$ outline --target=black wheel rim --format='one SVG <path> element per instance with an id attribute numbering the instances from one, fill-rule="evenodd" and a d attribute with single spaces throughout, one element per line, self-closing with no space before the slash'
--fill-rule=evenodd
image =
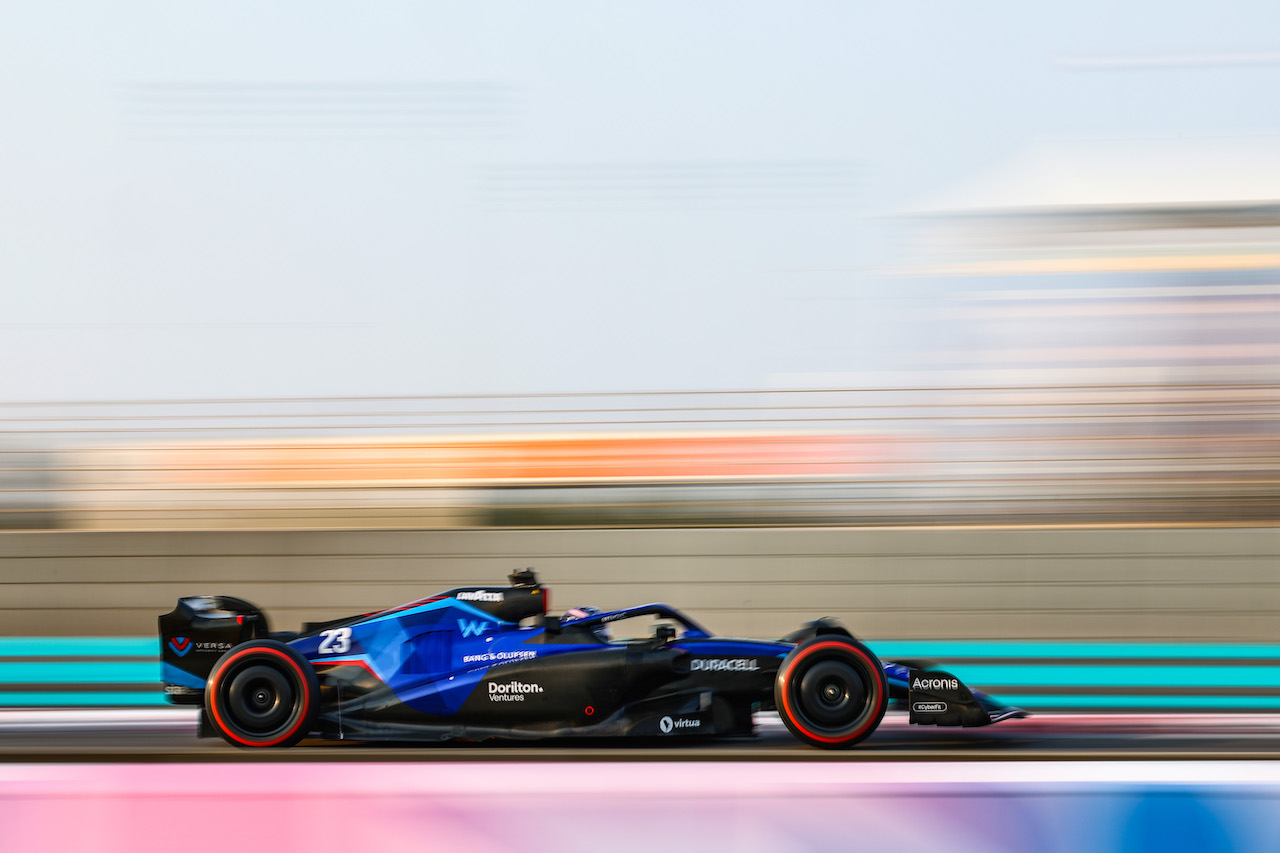
<path id="1" fill-rule="evenodd" d="M 843 654 L 831 654 L 810 662 L 793 676 L 790 685 L 792 704 L 798 717 L 805 728 L 828 737 L 837 737 L 858 730 L 874 710 L 875 702 L 868 675 L 863 667 Z"/>
<path id="2" fill-rule="evenodd" d="M 223 675 L 218 691 L 222 711 L 228 726 L 238 734 L 256 740 L 268 740 L 289 730 L 294 724 L 301 709 L 298 700 L 300 688 L 295 679 L 275 664 L 249 659 Z"/>
<path id="3" fill-rule="evenodd" d="M 825 660 L 814 664 L 801 675 L 799 686 L 799 705 L 812 722 L 830 728 L 842 728 L 852 720 L 857 718 L 866 704 L 866 691 L 862 678 L 852 666 L 841 660 Z"/>

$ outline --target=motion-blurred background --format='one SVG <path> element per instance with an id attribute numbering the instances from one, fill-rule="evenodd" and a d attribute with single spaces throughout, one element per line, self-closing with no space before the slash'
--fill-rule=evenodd
<path id="1" fill-rule="evenodd" d="M 671 600 L 720 633 L 777 636 L 818 615 L 838 616 L 882 654 L 944 656 L 965 680 L 1032 708 L 1280 708 L 1276 667 L 1212 668 L 1224 659 L 1280 660 L 1280 40 L 1280 9 L 1260 1 L 1219 8 L 1087 2 L 1067 6 L 808 3 L 286 4 L 133 2 L 14 8 L 0 32 L 0 584 L 0 705 L 159 704 L 153 619 L 181 594 L 230 593 L 255 601 L 284 627 L 392 605 L 461 583 L 499 583 L 510 569 L 534 564 L 562 606 Z"/>

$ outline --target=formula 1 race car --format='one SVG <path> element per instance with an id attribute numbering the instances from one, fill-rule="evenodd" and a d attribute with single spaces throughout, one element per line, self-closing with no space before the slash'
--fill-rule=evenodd
<path id="1" fill-rule="evenodd" d="M 822 618 L 777 641 L 716 638 L 684 614 L 662 603 L 609 611 L 578 607 L 559 617 L 548 615 L 547 592 L 530 569 L 511 573 L 509 587 L 463 587 L 384 611 L 307 626 L 298 634 L 270 632 L 265 614 L 245 601 L 225 596 L 187 597 L 159 620 L 164 690 L 171 703 L 202 705 L 201 734 L 217 734 L 239 747 L 284 747 L 310 736 L 368 741 L 437 741 L 453 739 L 580 737 L 747 736 L 754 733 L 753 712 L 775 709 L 796 738 L 822 748 L 846 748 L 863 740 L 877 728 L 891 699 L 906 702 L 912 724 L 977 727 L 1027 713 L 969 689 L 950 673 L 881 661 L 837 622 Z M 639 618 L 654 625 L 643 639 L 615 639 L 611 632 Z"/>

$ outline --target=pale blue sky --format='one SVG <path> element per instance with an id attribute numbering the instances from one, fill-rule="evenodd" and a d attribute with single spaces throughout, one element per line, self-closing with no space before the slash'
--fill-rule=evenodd
<path id="1" fill-rule="evenodd" d="M 783 374 L 855 374 L 908 366 L 929 335 L 933 297 L 880 272 L 903 261 L 899 215 L 1047 143 L 1214 138 L 1280 146 L 1280 6 L 1273 3 L 966 3 L 371 3 L 120 3 L 25 4 L 6 11 L 0 44 L 0 400 L 465 393 L 766 387 Z"/>

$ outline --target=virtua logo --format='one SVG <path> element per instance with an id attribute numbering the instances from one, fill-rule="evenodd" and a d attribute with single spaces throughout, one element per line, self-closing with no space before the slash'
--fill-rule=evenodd
<path id="1" fill-rule="evenodd" d="M 482 635 L 488 628 L 490 624 L 486 621 L 476 621 L 472 620 L 458 619 L 457 621 L 458 627 L 464 638 L 469 637 Z"/>
<path id="2" fill-rule="evenodd" d="M 680 718 L 674 719 L 669 716 L 664 716 L 659 723 L 660 731 L 665 734 L 670 733 L 677 728 L 699 728 L 702 721 L 695 719 Z"/>
<path id="3" fill-rule="evenodd" d="M 169 647 L 173 653 L 180 657 L 186 656 L 192 650 L 192 644 L 190 639 L 185 637 L 174 637 L 168 643 Z"/>

